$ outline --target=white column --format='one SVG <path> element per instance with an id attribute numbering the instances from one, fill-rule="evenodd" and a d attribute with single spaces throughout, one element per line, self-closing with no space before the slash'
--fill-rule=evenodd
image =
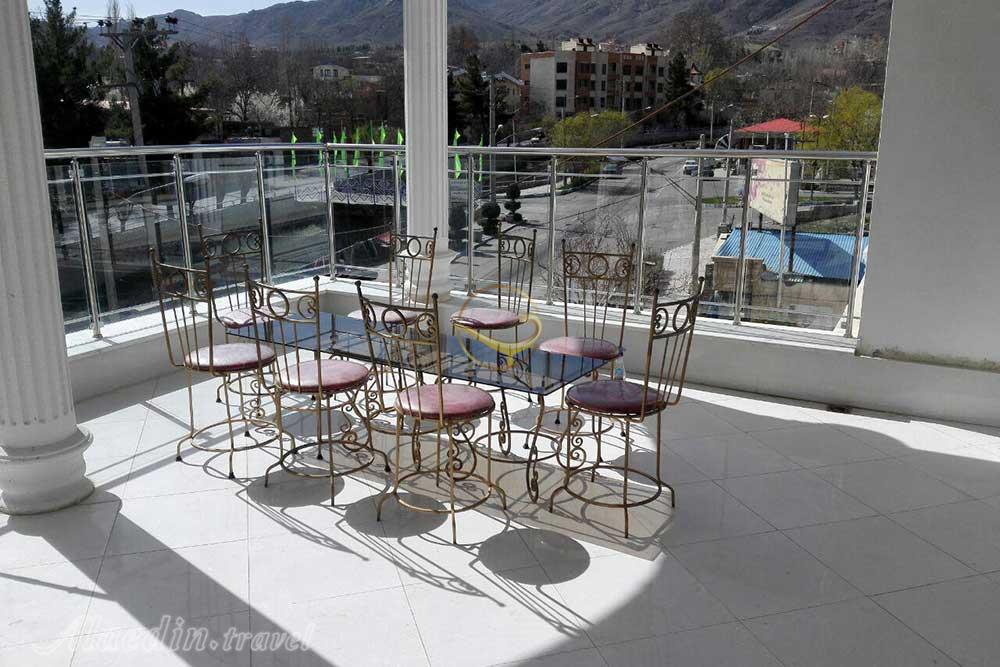
<path id="1" fill-rule="evenodd" d="M 998 221 L 998 167 L 1000 160 L 997 113 L 1000 108 L 1000 81 L 992 64 L 1000 31 L 1000 4 L 995 0 L 966 0 L 942 3 L 937 0 L 911 0 L 893 5 L 868 267 L 865 277 L 859 351 L 866 355 L 995 371 L 1000 370 L 1000 225 Z"/>
<path id="2" fill-rule="evenodd" d="M 404 0 L 404 64 L 405 82 L 407 213 L 409 234 L 430 235 L 433 229 L 438 228 L 434 272 L 431 289 L 443 301 L 450 293 L 450 265 L 455 253 L 448 250 L 448 217 L 449 199 L 447 162 L 447 0 Z"/>
<path id="3" fill-rule="evenodd" d="M 0 511 L 13 514 L 44 512 L 74 504 L 89 494 L 94 487 L 85 476 L 84 452 L 92 437 L 77 426 L 70 385 L 43 152 L 42 134 L 26 3 L 14 0 L 0 4 L 0 113 L 3 141 L 0 145 Z"/>

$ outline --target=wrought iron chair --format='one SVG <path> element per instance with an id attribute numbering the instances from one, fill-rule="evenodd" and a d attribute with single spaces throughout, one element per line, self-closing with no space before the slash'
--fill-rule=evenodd
<path id="1" fill-rule="evenodd" d="M 660 302 L 658 289 L 654 293 L 642 384 L 619 379 L 599 379 L 574 386 L 567 392 L 566 401 L 569 412 L 564 438 L 557 459 L 564 470 L 563 483 L 553 491 L 549 503 L 549 512 L 553 511 L 556 496 L 562 491 L 587 504 L 624 509 L 624 536 L 629 537 L 629 509 L 650 503 L 660 496 L 665 486 L 671 492 L 671 506 L 676 507 L 676 490 L 661 479 L 661 425 L 663 412 L 680 401 L 683 388 L 704 279 L 702 278 L 694 295 L 676 301 Z M 609 418 L 624 424 L 624 454 L 621 466 L 601 460 L 602 429 L 598 428 L 592 433 L 597 440 L 597 461 L 587 465 L 583 443 L 581 414 L 599 419 Z M 589 472 L 592 482 L 599 470 L 613 470 L 622 473 L 622 502 L 608 502 L 592 499 L 570 488 L 570 482 L 576 475 Z M 631 427 L 656 414 L 655 472 L 651 474 L 631 467 Z M 630 479 L 633 475 L 643 478 L 655 487 L 651 494 L 639 500 L 629 500 Z"/>
<path id="2" fill-rule="evenodd" d="M 181 449 L 186 442 L 198 450 L 229 453 L 229 478 L 234 478 L 233 459 L 235 452 L 260 447 L 280 439 L 280 435 L 273 435 L 275 423 L 265 420 L 260 394 L 240 403 L 240 415 L 235 417 L 228 396 L 230 381 L 240 375 L 252 375 L 254 382 L 260 386 L 264 385 L 263 371 L 277 358 L 272 346 L 249 343 L 217 343 L 211 316 L 214 311 L 214 295 L 212 277 L 206 261 L 206 269 L 193 269 L 165 264 L 159 261 L 154 250 L 149 248 L 153 285 L 158 297 L 167 351 L 171 365 L 186 369 L 189 410 L 189 433 L 177 443 L 176 461 L 182 460 Z M 222 388 L 227 418 L 200 428 L 194 428 L 193 372 L 205 373 L 222 379 Z M 204 446 L 197 442 L 197 435 L 224 424 L 229 428 L 229 449 Z M 251 436 L 251 429 L 262 430 L 273 434 L 251 445 L 237 446 L 233 430 L 235 423 L 242 423 L 246 429 L 246 436 Z"/>
<path id="3" fill-rule="evenodd" d="M 434 267 L 437 228 L 434 228 L 430 236 L 402 235 L 394 232 L 390 233 L 388 272 L 388 305 L 412 309 L 429 305 L 431 284 Z M 363 319 L 361 310 L 350 312 L 349 317 Z M 402 315 L 403 311 L 394 312 L 390 317 Z"/>
<path id="4" fill-rule="evenodd" d="M 628 253 L 604 253 L 596 251 L 578 251 L 567 249 L 565 238 L 562 242 L 564 328 L 564 336 L 544 341 L 539 347 L 542 351 L 614 362 L 621 356 L 625 321 L 629 306 L 629 295 L 633 284 L 635 245 L 630 243 Z M 556 412 L 555 424 L 560 424 L 560 414 L 564 408 L 553 407 Z M 574 329 L 580 335 L 571 335 L 571 322 L 575 322 Z"/>
<path id="5" fill-rule="evenodd" d="M 388 497 L 395 497 L 400 505 L 414 511 L 451 515 L 453 542 L 457 543 L 456 514 L 477 507 L 490 498 L 495 488 L 506 511 L 506 494 L 492 482 L 492 456 L 487 448 L 485 476 L 476 472 L 480 456 L 471 442 L 470 436 L 478 420 L 486 418 L 488 433 L 492 433 L 492 414 L 495 404 L 491 395 L 482 389 L 468 385 L 445 382 L 443 378 L 440 323 L 436 294 L 431 296 L 431 305 L 425 308 L 411 308 L 373 301 L 365 297 L 359 280 L 357 287 L 372 363 L 382 367 L 383 372 L 374 374 L 378 395 L 395 395 L 393 410 L 395 417 L 395 460 L 392 488 L 378 500 L 377 515 L 380 521 L 382 508 Z M 408 503 L 398 495 L 403 483 L 416 477 L 431 475 L 439 486 L 443 475 L 447 478 L 449 495 L 446 509 L 427 508 Z M 456 505 L 456 484 L 472 480 L 485 488 L 481 497 L 461 506 Z M 420 437 L 436 433 L 435 464 L 431 469 L 423 468 Z M 410 438 L 414 470 L 403 474 L 401 462 L 402 440 L 404 435 Z M 442 435 L 447 436 L 446 462 L 442 463 Z"/>
<path id="6" fill-rule="evenodd" d="M 202 256 L 209 265 L 212 274 L 217 300 L 223 304 L 215 303 L 212 315 L 228 332 L 249 325 L 252 319 L 245 278 L 245 267 L 250 266 L 252 276 L 259 279 L 264 275 L 263 230 L 259 218 L 256 226 L 219 233 L 207 233 L 202 225 L 197 226 L 199 242 Z"/>
<path id="7" fill-rule="evenodd" d="M 516 328 L 526 322 L 526 316 L 530 314 L 535 260 L 535 247 L 537 230 L 532 230 L 530 237 L 499 233 L 497 237 L 497 272 L 496 283 L 487 288 L 486 293 L 496 291 L 497 307 L 464 308 L 451 316 L 452 326 L 475 332 L 488 332 Z"/>
<path id="8" fill-rule="evenodd" d="M 274 360 L 272 367 L 273 387 L 277 409 L 276 420 L 279 430 L 284 432 L 283 410 L 292 410 L 313 413 L 316 423 L 316 441 L 291 445 L 265 472 L 265 488 L 272 470 L 279 467 L 296 476 L 311 478 L 330 477 L 331 507 L 335 504 L 335 478 L 367 469 L 380 455 L 389 472 L 387 456 L 372 447 L 371 433 L 364 425 L 364 402 L 370 373 L 368 367 L 358 362 L 325 358 L 321 348 L 323 337 L 320 307 L 319 277 L 314 277 L 312 290 L 298 290 L 273 286 L 250 278 L 249 267 L 244 268 L 252 324 L 258 333 L 255 344 L 262 360 L 268 355 L 271 341 L 286 353 Z M 307 448 L 317 447 L 317 458 L 321 460 L 324 443 L 327 447 L 328 472 L 321 473 L 291 468 L 288 463 Z M 357 459 L 356 464 L 344 470 L 335 470 L 333 445 L 339 445 L 349 456 Z M 288 405 L 281 399 L 297 395 L 312 402 L 306 407 Z M 314 341 L 314 349 L 305 349 L 301 341 Z M 340 425 L 334 428 L 334 411 L 340 414 Z M 268 335 L 263 342 L 260 334 L 266 331 Z M 324 434 L 324 412 L 327 427 Z"/>
<path id="9" fill-rule="evenodd" d="M 248 293 L 244 276 L 244 267 L 249 266 L 255 279 L 264 276 L 263 230 L 262 221 L 258 218 L 256 226 L 216 233 L 207 233 L 202 225 L 197 226 L 201 255 L 210 270 L 216 299 L 212 306 L 212 317 L 223 327 L 225 339 L 228 343 L 231 332 L 251 324 L 252 320 Z M 240 374 L 231 380 L 228 391 L 236 394 L 242 399 L 248 395 L 257 395 L 262 387 L 253 383 L 252 379 Z M 216 393 L 216 401 L 221 403 L 223 389 L 220 385 Z M 248 392 L 245 383 L 248 379 L 253 391 Z"/>

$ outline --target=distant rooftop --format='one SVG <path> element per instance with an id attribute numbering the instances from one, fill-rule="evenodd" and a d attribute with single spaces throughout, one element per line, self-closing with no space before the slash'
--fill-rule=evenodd
<path id="1" fill-rule="evenodd" d="M 853 234 L 836 234 L 799 232 L 794 235 L 794 259 L 792 266 L 794 274 L 821 279 L 850 281 L 853 253 L 856 241 Z M 784 242 L 785 252 L 781 253 L 780 230 L 750 230 L 747 236 L 746 253 L 747 258 L 762 259 L 767 270 L 778 273 L 783 259 L 788 274 L 788 259 L 793 236 L 790 230 L 786 230 Z M 715 254 L 722 257 L 739 257 L 741 230 L 734 230 Z M 860 277 L 864 277 L 868 240 L 865 236 L 862 245 L 862 257 Z"/>
<path id="2" fill-rule="evenodd" d="M 786 133 L 793 134 L 816 132 L 816 128 L 801 121 L 792 120 L 787 118 L 778 118 L 772 120 L 740 128 L 736 130 L 737 133 L 750 134 L 782 134 Z"/>

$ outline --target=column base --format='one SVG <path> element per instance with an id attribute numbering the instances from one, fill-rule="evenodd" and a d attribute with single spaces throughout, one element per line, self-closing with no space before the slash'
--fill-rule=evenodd
<path id="1" fill-rule="evenodd" d="M 94 491 L 93 483 L 85 476 L 86 466 L 83 455 L 86 448 L 92 444 L 92 433 L 78 426 L 76 432 L 59 442 L 33 447 L 0 448 L 0 513 L 16 515 L 44 513 L 64 508 L 79 503 Z"/>
<path id="2" fill-rule="evenodd" d="M 458 253 L 447 248 L 447 242 L 445 241 L 444 248 L 438 247 L 435 252 L 434 259 L 434 268 L 430 288 L 430 294 L 438 294 L 438 301 L 443 302 L 448 301 L 451 297 L 451 263 Z"/>

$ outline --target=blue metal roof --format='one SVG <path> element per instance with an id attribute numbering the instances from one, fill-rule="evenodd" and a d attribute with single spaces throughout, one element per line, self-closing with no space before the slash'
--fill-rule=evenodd
<path id="1" fill-rule="evenodd" d="M 856 242 L 855 236 L 851 234 L 836 234 L 800 232 L 795 234 L 793 270 L 796 274 L 817 278 L 850 281 L 853 254 Z M 783 256 L 787 274 L 792 235 L 791 230 L 785 230 L 785 252 L 781 253 L 780 230 L 750 230 L 747 236 L 746 257 L 762 259 L 767 270 L 777 273 Z M 739 257 L 741 230 L 734 230 L 716 253 L 719 257 Z M 859 279 L 864 277 L 868 239 L 866 235 L 862 244 L 862 259 Z"/>

